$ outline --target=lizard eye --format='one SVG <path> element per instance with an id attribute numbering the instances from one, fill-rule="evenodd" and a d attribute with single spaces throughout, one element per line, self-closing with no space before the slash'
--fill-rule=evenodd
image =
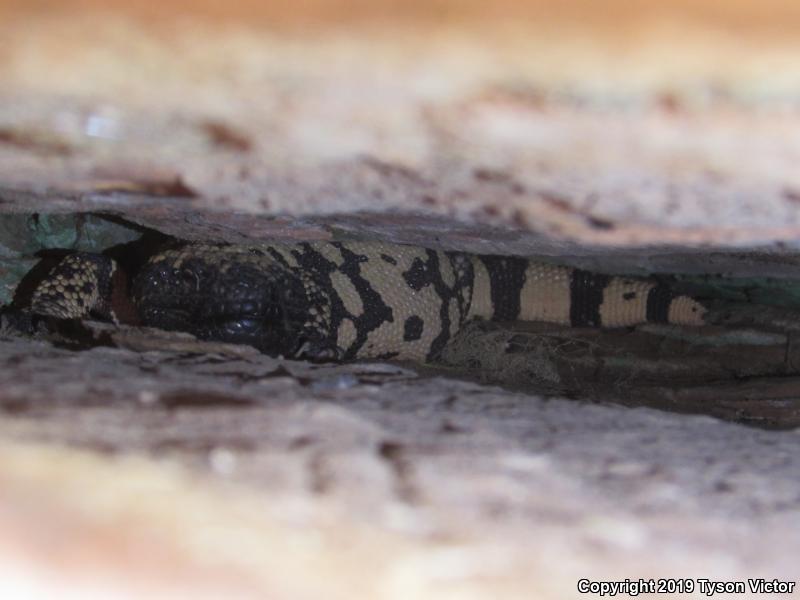
<path id="1" fill-rule="evenodd" d="M 195 270 L 183 268 L 180 272 L 176 274 L 179 278 L 179 280 L 187 287 L 199 291 L 200 287 L 200 276 Z"/>

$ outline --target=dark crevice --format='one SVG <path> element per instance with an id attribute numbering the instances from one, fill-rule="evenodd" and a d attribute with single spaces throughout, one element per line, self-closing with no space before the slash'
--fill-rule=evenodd
<path id="1" fill-rule="evenodd" d="M 454 359 L 450 351 L 445 374 L 493 383 L 535 394 L 617 401 L 633 405 L 644 402 L 656 407 L 691 412 L 702 412 L 766 427 L 789 427 L 800 423 L 800 392 L 795 393 L 795 378 L 800 377 L 793 335 L 800 330 L 800 283 L 790 279 L 773 277 L 739 279 L 717 275 L 654 275 L 658 284 L 648 297 L 647 309 L 652 321 L 666 321 L 670 298 L 681 292 L 700 299 L 710 310 L 706 321 L 715 327 L 701 331 L 675 328 L 596 331 L 578 335 L 559 329 L 535 335 L 517 331 L 519 324 L 504 324 L 503 344 L 496 344 L 497 326 L 481 324 L 480 342 Z M 36 252 L 39 262 L 20 279 L 12 305 L 1 309 L 2 331 L 46 336 L 58 347 L 76 351 L 116 344 L 110 331 L 87 326 L 77 321 L 61 321 L 33 316 L 21 310 L 30 304 L 32 292 L 58 261 L 75 250 L 54 247 Z M 82 239 L 81 229 L 94 219 L 136 234 L 138 239 L 117 243 L 103 249 L 103 254 L 116 260 L 123 271 L 133 276 L 162 248 L 187 243 L 179 239 L 114 214 L 86 213 L 75 218 L 76 238 Z M 602 300 L 602 286 L 609 276 L 581 270 L 586 276 L 576 280 L 587 304 L 573 307 L 575 325 L 597 324 Z M 496 257 L 499 268 L 488 269 L 491 276 L 509 284 L 499 290 L 519 288 L 523 261 L 518 257 Z M 431 266 L 420 260 L 404 275 L 414 289 L 438 283 L 430 279 Z M 403 451 L 388 445 L 379 452 L 401 475 Z M 412 317 L 401 323 L 406 340 L 419 339 L 424 323 Z M 294 376 L 283 368 L 259 375 L 237 374 L 241 385 L 271 377 Z M 310 378 L 298 377 L 298 383 L 316 394 L 339 394 L 339 387 L 323 388 Z M 237 400 L 207 397 L 199 402 L 203 405 L 240 406 Z M 496 316 L 512 318 L 519 308 L 496 299 L 496 305 L 510 307 Z M 357 275 L 358 257 L 346 253 L 352 273 Z M 384 381 L 355 377 L 352 386 Z M 496 174 L 486 171 L 475 176 L 492 183 Z M 786 337 L 784 341 L 769 342 L 768 333 Z M 34 217 L 34 225 L 46 231 L 47 226 Z M 719 260 L 720 252 L 709 252 L 709 260 Z M 395 258 L 383 256 L 388 265 Z M 204 223 L 214 217 L 205 214 Z M 180 397 L 172 405 L 181 406 Z M 786 257 L 789 267 L 794 259 Z"/>

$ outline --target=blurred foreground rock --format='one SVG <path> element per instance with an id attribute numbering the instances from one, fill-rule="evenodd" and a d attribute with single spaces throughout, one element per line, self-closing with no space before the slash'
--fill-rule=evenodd
<path id="1" fill-rule="evenodd" d="M 275 361 L 252 352 L 233 357 L 212 346 L 204 352 L 99 348 L 77 353 L 40 342 L 0 343 L 0 361 L 10 369 L 0 394 L 2 447 L 0 464 L 0 554 L 14 577 L 0 579 L 0 590 L 12 596 L 20 577 L 136 592 L 140 581 L 157 598 L 180 592 L 214 597 L 214 590 L 281 598 L 351 598 L 354 592 L 371 598 L 572 597 L 579 578 L 702 577 L 728 580 L 745 577 L 796 578 L 797 530 L 800 525 L 797 432 L 768 432 L 700 417 L 536 397 L 441 377 L 422 377 L 403 367 L 373 364 L 316 367 Z"/>

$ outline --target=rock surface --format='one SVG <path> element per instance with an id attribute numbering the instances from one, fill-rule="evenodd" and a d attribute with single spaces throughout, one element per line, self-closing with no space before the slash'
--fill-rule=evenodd
<path id="1" fill-rule="evenodd" d="M 132 240 L 131 223 L 183 238 L 221 241 L 376 238 L 478 252 L 529 255 L 608 272 L 718 274 L 743 278 L 732 296 L 780 297 L 779 307 L 796 303 L 800 230 L 800 77 L 797 73 L 799 14 L 793 0 L 562 3 L 454 0 L 387 2 L 316 0 L 288 5 L 275 2 L 20 2 L 0 0 L 0 303 L 5 303 L 42 248 L 101 249 Z M 542 397 L 461 379 L 455 369 L 369 363 L 325 367 L 268 358 L 246 348 L 197 342 L 189 337 L 94 324 L 81 345 L 68 338 L 22 338 L 0 331 L 0 597 L 101 597 L 438 598 L 576 598 L 578 580 L 797 578 L 800 483 L 798 431 L 764 431 L 710 418 L 597 402 L 637 399 L 598 392 L 591 402 Z M 757 392 L 747 405 L 797 419 L 794 323 L 776 331 L 737 332 L 740 354 L 727 356 L 726 380 L 768 363 L 770 396 L 755 381 L 724 385 L 724 394 Z M 609 351 L 615 362 L 588 351 L 581 381 L 624 367 L 624 349 L 693 347 L 674 368 L 717 355 L 715 333 L 678 341 L 637 332 Z M 492 332 L 497 351 L 543 341 L 527 332 Z M 533 375 L 550 384 L 571 381 L 548 354 Z M 719 381 L 690 393 L 718 401 Z M 734 418 L 738 405 L 719 402 L 715 413 Z M 469 369 L 491 356 L 460 354 Z M 666 405 L 644 390 L 642 404 Z"/>
<path id="2" fill-rule="evenodd" d="M 2 365 L 13 365 L 0 394 L 2 446 L 0 470 L 0 555 L 55 571 L 73 582 L 101 571 L 118 585 L 147 578 L 162 596 L 177 589 L 203 593 L 237 582 L 229 591 L 284 597 L 351 597 L 354 591 L 375 598 L 438 597 L 573 598 L 578 580 L 673 577 L 730 580 L 750 577 L 795 578 L 800 523 L 797 432 L 767 432 L 700 417 L 523 395 L 443 377 L 419 377 L 413 369 L 377 364 L 320 367 L 278 361 L 238 349 L 201 345 L 146 350 L 129 339 L 131 349 L 97 348 L 78 353 L 39 342 L 0 343 Z M 72 559 L 66 566 L 47 559 L 68 551 Z M 14 590 L 4 578 L 0 591 Z"/>

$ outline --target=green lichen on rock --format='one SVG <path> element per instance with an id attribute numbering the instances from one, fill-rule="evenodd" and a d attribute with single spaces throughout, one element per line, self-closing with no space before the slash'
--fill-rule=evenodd
<path id="1" fill-rule="evenodd" d="M 6 258 L 4 257 L 0 259 L 0 305 L 4 305 L 10 303 L 13 298 L 14 293 L 19 282 L 29 270 L 33 268 L 38 261 L 36 258 Z"/>
<path id="2" fill-rule="evenodd" d="M 133 241 L 141 235 L 141 231 L 117 221 L 111 217 L 89 214 L 2 214 L 0 218 L 0 305 L 9 303 L 20 280 L 39 260 L 36 255 L 42 250 L 54 248 L 90 252 L 100 252 L 116 245 Z"/>
<path id="3" fill-rule="evenodd" d="M 696 297 L 707 298 L 735 303 L 774 306 L 792 309 L 800 309 L 800 279 L 780 279 L 772 277 L 757 278 L 753 277 L 690 276 L 679 277 L 679 283 L 681 291 Z"/>

